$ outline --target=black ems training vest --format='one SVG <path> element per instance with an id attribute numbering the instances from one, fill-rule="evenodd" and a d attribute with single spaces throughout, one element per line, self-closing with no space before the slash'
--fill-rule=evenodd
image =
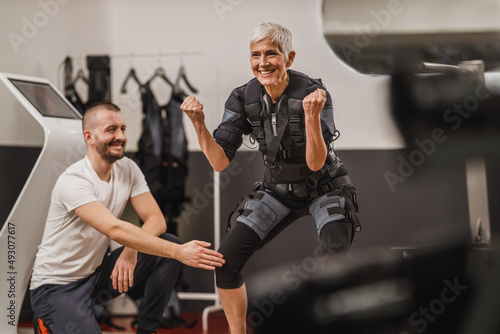
<path id="1" fill-rule="evenodd" d="M 273 183 L 303 182 L 312 172 L 307 166 L 305 158 L 305 140 L 302 102 L 311 83 L 315 83 L 322 87 L 322 83 L 312 79 L 300 72 L 289 70 L 289 84 L 277 103 L 273 106 L 268 95 L 262 93 L 262 86 L 258 80 L 254 78 L 244 87 L 245 112 L 252 127 L 252 137 L 256 140 L 263 155 L 266 172 L 266 179 Z M 327 138 L 327 145 L 328 141 L 332 138 Z"/>

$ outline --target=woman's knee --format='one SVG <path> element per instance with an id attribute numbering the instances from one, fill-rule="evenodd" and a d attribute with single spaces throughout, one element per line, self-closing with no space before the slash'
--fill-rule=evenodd
<path id="1" fill-rule="evenodd" d="M 226 260 L 226 263 L 221 267 L 217 267 L 215 270 L 216 282 L 217 288 L 230 289 L 235 289 L 240 287 L 243 283 L 243 279 L 241 273 L 241 269 L 233 266 L 231 262 Z"/>
<path id="2" fill-rule="evenodd" d="M 320 232 L 320 239 L 323 250 L 328 254 L 339 254 L 347 252 L 350 250 L 352 238 L 352 223 L 346 219 L 342 219 L 329 222 L 324 225 Z"/>

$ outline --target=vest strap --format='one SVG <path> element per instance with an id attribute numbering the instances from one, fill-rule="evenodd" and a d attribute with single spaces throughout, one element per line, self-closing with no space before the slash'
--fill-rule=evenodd
<path id="1" fill-rule="evenodd" d="M 277 135 L 276 135 L 268 118 L 263 121 L 264 125 L 265 141 L 266 141 L 267 151 L 265 155 L 265 161 L 272 166 L 276 163 L 277 154 L 280 148 L 282 138 L 285 131 L 286 126 L 288 122 L 288 110 L 285 106 L 288 100 L 287 96 L 283 94 L 278 102 L 276 107 L 277 125 Z M 265 94 L 264 99 L 265 103 L 270 105 L 270 101 L 265 101 L 270 98 Z M 271 112 L 271 109 L 268 109 L 268 112 Z"/>

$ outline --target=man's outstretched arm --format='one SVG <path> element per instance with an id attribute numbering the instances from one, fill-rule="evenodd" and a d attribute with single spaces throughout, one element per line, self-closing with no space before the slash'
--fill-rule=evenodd
<path id="1" fill-rule="evenodd" d="M 185 264 L 193 267 L 212 270 L 223 265 L 224 261 L 222 254 L 208 248 L 210 243 L 202 241 L 194 240 L 181 245 L 161 239 L 128 222 L 117 219 L 111 212 L 98 201 L 94 201 L 83 205 L 75 209 L 75 213 L 88 224 L 113 240 L 123 245 L 144 253 L 176 259 Z"/>

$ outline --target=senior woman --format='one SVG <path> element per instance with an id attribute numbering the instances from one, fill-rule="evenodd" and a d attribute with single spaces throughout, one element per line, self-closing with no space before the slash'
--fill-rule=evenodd
<path id="1" fill-rule="evenodd" d="M 219 250 L 226 260 L 226 265 L 216 270 L 216 282 L 221 302 L 232 334 L 246 333 L 247 294 L 241 272 L 248 259 L 293 221 L 309 213 L 313 218 L 322 247 L 326 254 L 348 253 L 355 233 L 360 227 L 356 214 L 358 210 L 355 188 L 351 185 L 345 168 L 333 149 L 333 143 L 338 133 L 335 129 L 331 97 L 320 80 L 313 79 L 302 73 L 290 69 L 296 54 L 292 49 L 291 31 L 281 25 L 270 23 L 263 23 L 254 30 L 250 42 L 250 64 L 255 77 L 246 84 L 233 90 L 226 102 L 222 121 L 212 136 L 204 122 L 203 105 L 194 97 L 187 97 L 180 107 L 190 119 L 196 131 L 201 149 L 215 170 L 222 171 L 228 166 L 242 142 L 242 135 L 250 135 L 258 144 L 262 154 L 265 171 L 262 183 L 245 204 L 244 209 L 232 225 Z"/>

